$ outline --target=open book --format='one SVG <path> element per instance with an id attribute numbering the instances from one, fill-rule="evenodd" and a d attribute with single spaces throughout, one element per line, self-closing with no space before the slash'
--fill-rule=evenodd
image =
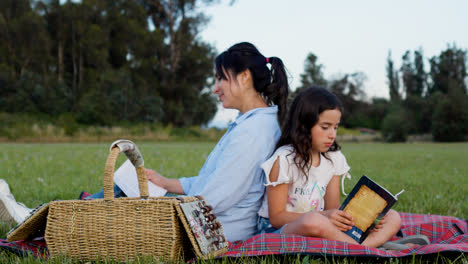
<path id="1" fill-rule="evenodd" d="M 355 240 L 360 243 L 366 238 L 370 231 L 389 210 L 395 203 L 398 197 L 404 190 L 395 195 L 392 194 L 387 190 L 366 176 L 363 175 L 347 197 L 339 209 L 348 213 L 352 216 L 355 225 L 352 229 L 345 232 L 347 234 Z"/>
<path id="2" fill-rule="evenodd" d="M 121 188 L 124 193 L 129 197 L 140 197 L 140 195 L 137 176 L 135 167 L 133 165 L 130 160 L 126 160 L 114 173 L 114 183 Z M 150 197 L 157 197 L 164 196 L 167 192 L 167 190 L 161 187 L 156 185 L 150 181 L 148 181 L 148 191 Z"/>

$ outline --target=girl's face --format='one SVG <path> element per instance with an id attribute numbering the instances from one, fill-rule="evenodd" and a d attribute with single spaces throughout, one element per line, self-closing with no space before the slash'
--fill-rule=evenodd
<path id="1" fill-rule="evenodd" d="M 311 128 L 312 146 L 312 150 L 318 152 L 326 152 L 332 145 L 336 138 L 336 135 L 341 116 L 341 112 L 337 109 L 331 110 L 326 110 L 322 112 L 319 116 L 318 122 Z"/>
<path id="2" fill-rule="evenodd" d="M 231 74 L 225 72 L 225 75 L 228 79 L 221 78 L 220 76 L 216 74 L 216 81 L 214 85 L 213 92 L 218 95 L 220 101 L 221 101 L 224 108 L 230 108 L 239 109 L 240 106 L 238 105 L 242 97 L 242 93 L 241 88 L 237 79 Z"/>

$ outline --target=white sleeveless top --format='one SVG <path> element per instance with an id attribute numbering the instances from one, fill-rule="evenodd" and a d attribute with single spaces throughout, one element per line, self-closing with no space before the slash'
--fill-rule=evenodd
<path id="1" fill-rule="evenodd" d="M 324 197 L 327 186 L 333 176 L 346 174 L 350 169 L 343 154 L 339 151 L 330 151 L 325 154 L 330 158 L 328 159 L 321 155 L 320 165 L 317 167 L 311 167 L 308 173 L 308 178 L 304 177 L 300 169 L 295 165 L 294 160 L 295 154 L 291 145 L 281 147 L 265 162 L 261 166 L 265 173 L 266 186 L 275 186 L 279 184 L 289 184 L 288 198 L 286 207 L 286 211 L 293 212 L 303 213 L 311 211 L 324 211 Z M 274 162 L 279 158 L 279 174 L 276 182 L 270 182 L 269 175 Z M 262 217 L 268 218 L 268 202 L 266 193 L 265 193 L 262 205 L 258 213 Z"/>

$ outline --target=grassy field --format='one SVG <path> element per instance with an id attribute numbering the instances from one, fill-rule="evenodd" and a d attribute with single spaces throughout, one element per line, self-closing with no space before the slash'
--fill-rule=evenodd
<path id="1" fill-rule="evenodd" d="M 345 143 L 342 150 L 351 166 L 352 180 L 345 182 L 345 188 L 348 193 L 362 174 L 366 174 L 394 193 L 402 189 L 406 190 L 394 208 L 399 211 L 416 213 L 450 215 L 462 218 L 468 218 L 468 143 L 438 144 L 432 143 L 412 144 Z M 76 199 L 81 191 L 95 192 L 102 188 L 104 164 L 108 154 L 108 144 L 0 144 L 0 177 L 6 180 L 17 200 L 31 207 L 56 199 Z M 188 143 L 137 143 L 144 157 L 146 167 L 155 169 L 164 175 L 173 178 L 196 175 L 215 143 L 192 142 Z M 35 263 L 40 261 L 31 258 L 19 258 L 0 251 L 0 263 Z M 269 263 L 273 262 L 282 263 L 283 259 L 273 258 L 252 258 L 241 262 Z M 358 263 L 362 261 L 351 258 L 338 260 L 322 259 L 320 263 L 334 262 L 347 263 Z M 301 263 L 310 258 L 292 258 L 285 261 Z M 425 263 L 425 259 L 416 258 L 403 263 Z M 468 263 L 468 257 L 457 258 L 455 262 Z M 389 263 L 400 263 L 401 259 L 385 260 Z M 117 163 L 122 163 L 125 158 L 121 154 Z M 0 230 L 1 237 L 5 237 L 6 230 Z M 451 263 L 452 259 L 444 259 L 444 263 Z"/>

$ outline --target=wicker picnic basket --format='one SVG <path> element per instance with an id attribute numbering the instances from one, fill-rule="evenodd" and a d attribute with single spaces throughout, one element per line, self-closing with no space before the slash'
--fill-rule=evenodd
<path id="1" fill-rule="evenodd" d="M 104 181 L 104 199 L 55 201 L 50 201 L 45 234 L 45 238 L 51 257 L 64 255 L 81 260 L 111 259 L 122 261 L 132 260 L 140 256 L 149 256 L 176 261 L 185 259 L 191 252 L 190 242 L 177 214 L 176 207 L 180 200 L 168 197 L 148 197 L 148 189 L 142 156 L 133 141 L 120 140 L 113 143 L 105 166 Z M 114 198 L 113 187 L 113 177 L 117 156 L 123 151 L 136 168 L 140 191 L 140 198 Z M 184 197 L 187 201 L 198 199 L 194 197 Z"/>

